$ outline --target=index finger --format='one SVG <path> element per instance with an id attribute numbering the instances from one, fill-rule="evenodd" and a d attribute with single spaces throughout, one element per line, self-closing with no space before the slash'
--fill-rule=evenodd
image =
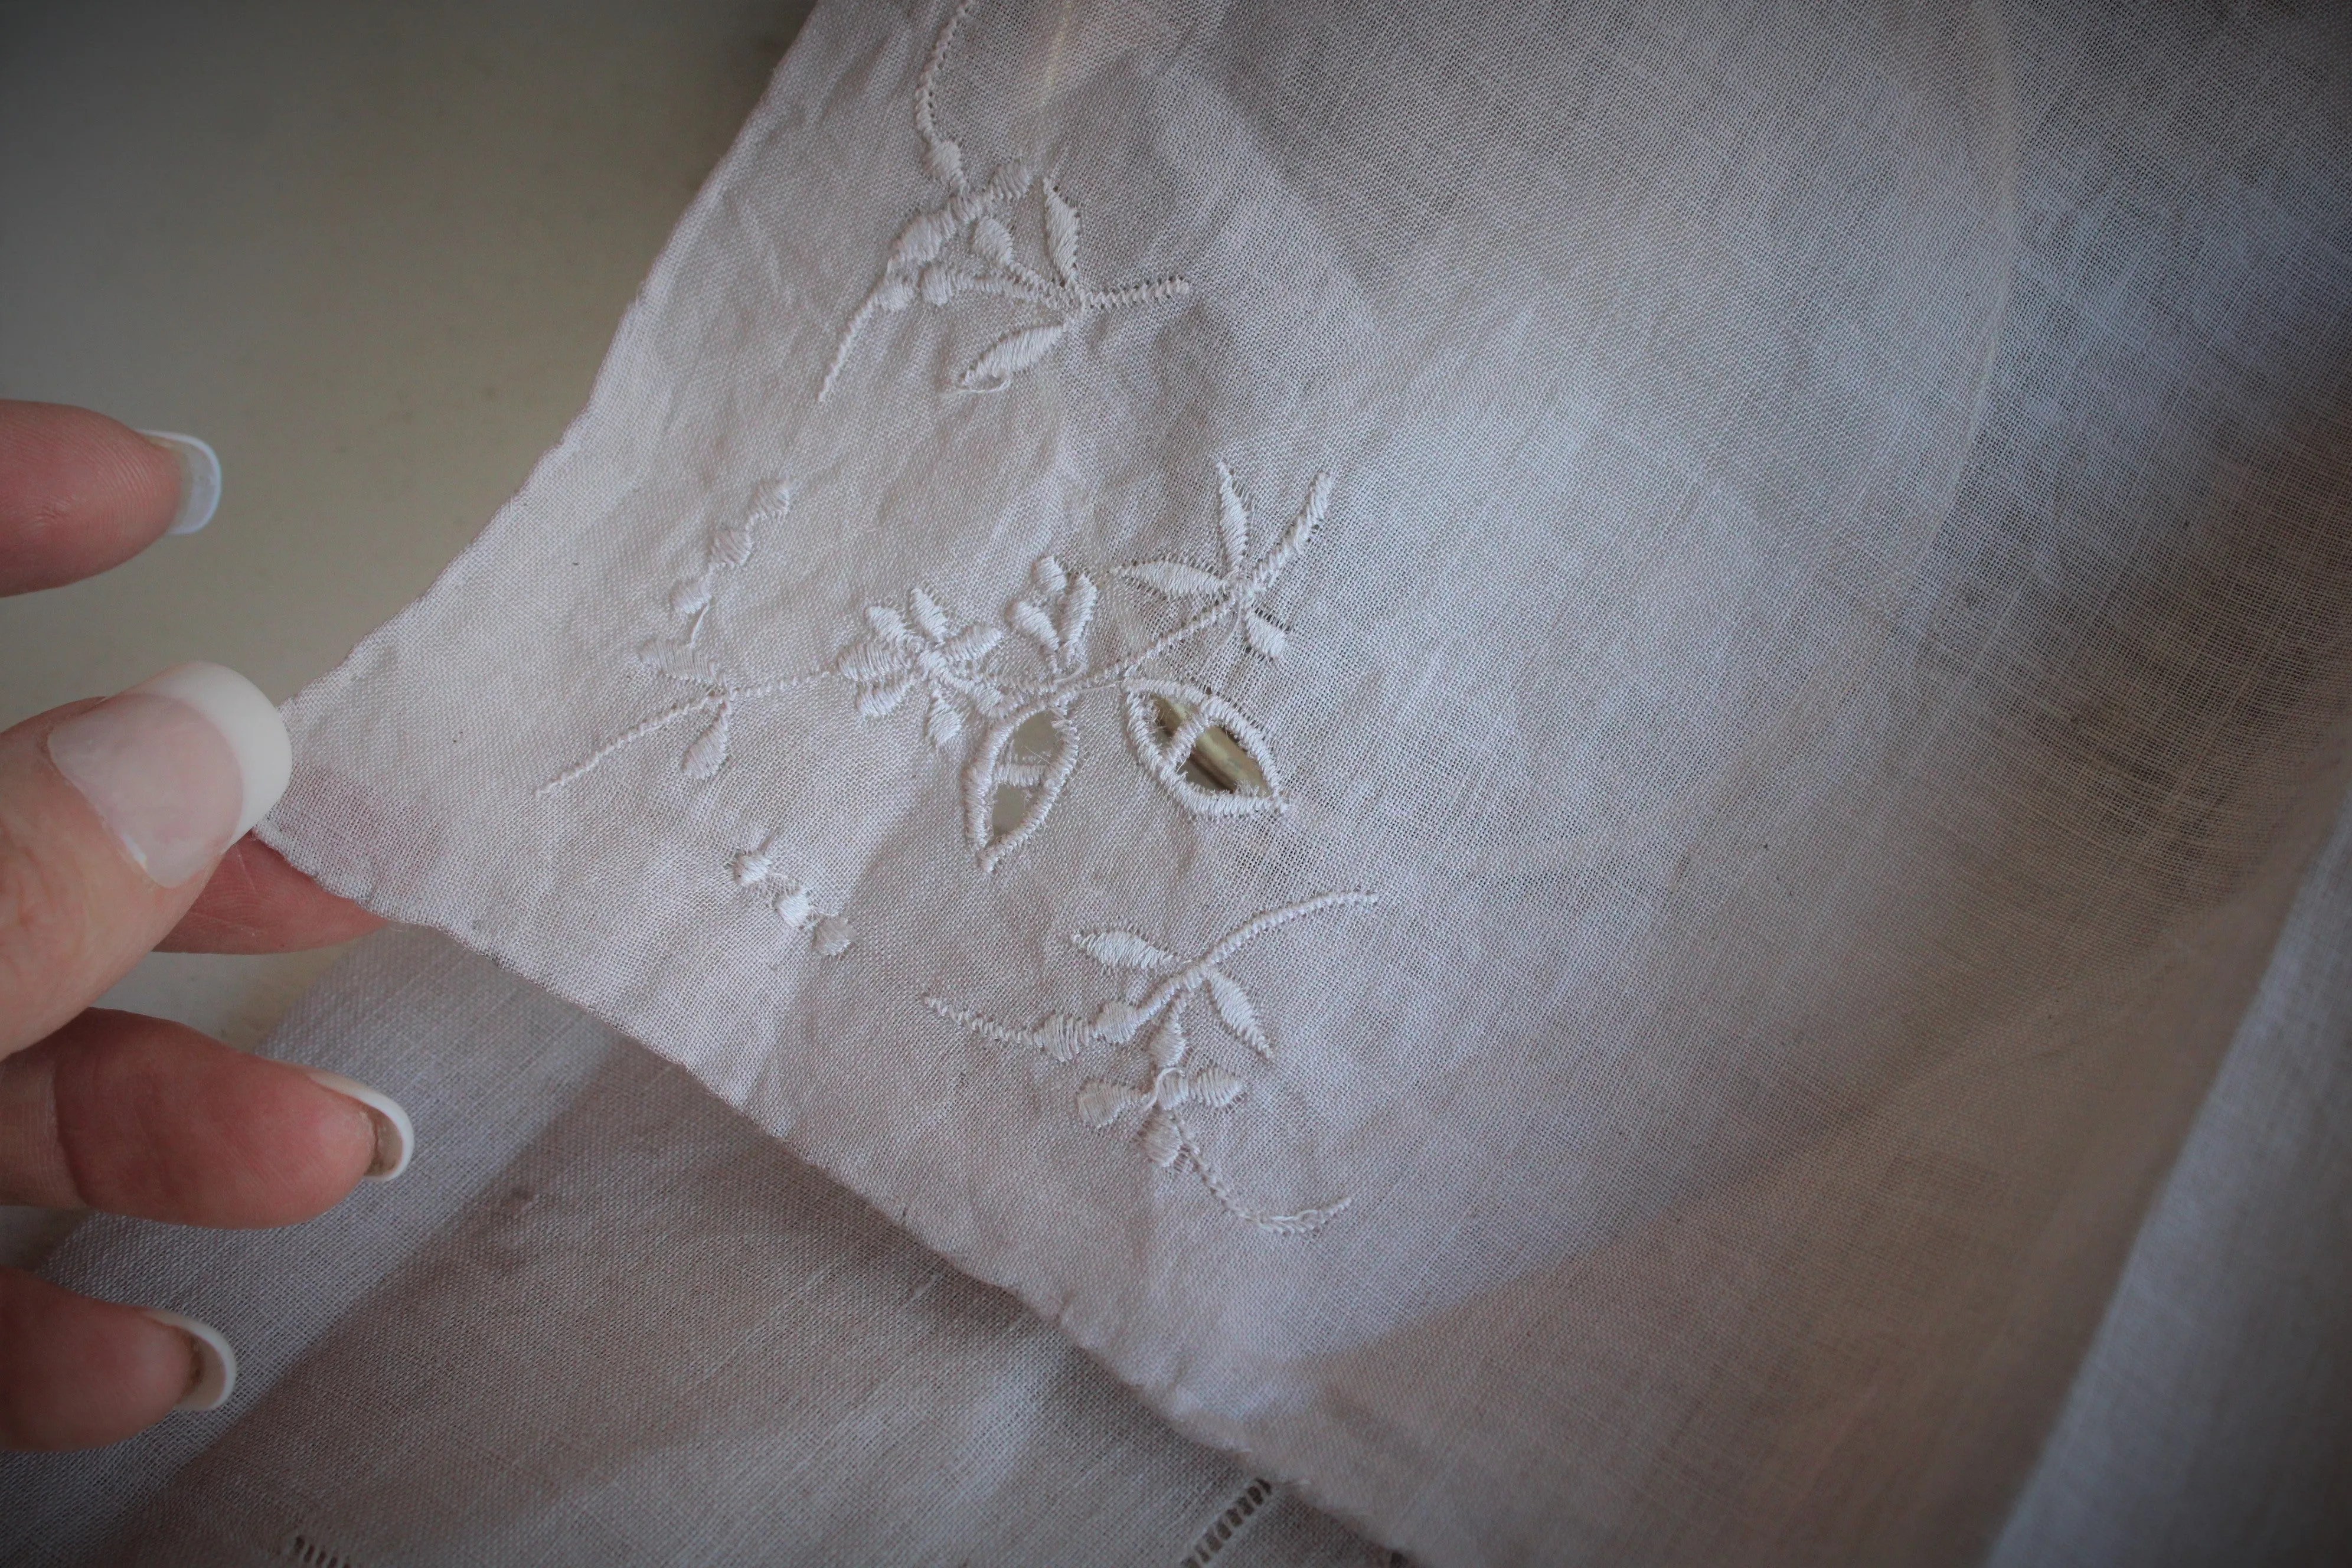
<path id="1" fill-rule="evenodd" d="M 20 594 L 80 580 L 127 561 L 176 523 L 194 468 L 209 465 L 211 489 L 217 494 L 217 467 L 200 443 L 166 444 L 100 414 L 67 405 L 0 400 L 0 595 Z"/>

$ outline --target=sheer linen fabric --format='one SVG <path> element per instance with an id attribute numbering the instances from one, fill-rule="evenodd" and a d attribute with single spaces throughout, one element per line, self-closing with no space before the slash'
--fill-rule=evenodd
<path id="1" fill-rule="evenodd" d="M 2352 1199 L 2352 809 L 2346 810 L 2305 885 L 2257 996 L 2135 1247 L 2060 1417 L 1990 1560 L 1998 1568 L 2314 1563 L 2352 1562 L 2352 1253 L 2344 1244 Z"/>
<path id="2" fill-rule="evenodd" d="M 2352 584 L 2346 500 L 2347 43 L 2336 14 L 1686 7 L 977 5 L 822 7 L 646 286 L 580 422 L 436 589 L 294 703 L 299 778 L 267 831 L 327 885 L 456 936 L 648 1042 L 965 1269 L 1017 1292 L 1171 1417 L 1432 1561 L 1965 1561 L 1988 1548 L 2231 1036 L 2340 791 Z"/>
<path id="3" fill-rule="evenodd" d="M 432 1155 L 395 1186 L 366 1189 L 321 1220 L 283 1231 L 222 1234 L 99 1219 L 82 1227 L 44 1272 L 93 1295 L 182 1304 L 225 1329 L 241 1353 L 240 1390 L 225 1412 L 176 1418 L 126 1444 L 80 1454 L 0 1456 L 0 1558 L 11 1563 L 1179 1563 L 1211 1541 L 1219 1568 L 1376 1568 L 1389 1557 L 1221 1456 L 1178 1437 L 1051 1326 L 938 1258 L 666 1064 L 527 983 L 430 933 L 400 931 L 372 939 L 312 990 L 268 1044 L 271 1053 L 396 1088 Z"/>
<path id="4" fill-rule="evenodd" d="M 374 1189 L 297 1231 L 226 1236 L 107 1220 L 90 1223 L 46 1272 L 79 1290 L 176 1303 L 232 1329 L 245 1363 L 238 1404 L 104 1451 L 0 1458 L 0 1554 L 14 1562 L 238 1562 L 322 1552 L 366 1562 L 998 1561 L 1183 1562 L 1222 1535 L 1224 1564 L 1354 1563 L 1358 1549 L 1293 1500 L 1269 1498 L 1228 1534 L 1220 1527 L 1254 1486 L 1150 1425 L 1055 1332 L 901 1238 L 882 1220 L 583 1016 L 439 939 L 401 931 L 373 940 L 313 992 L 269 1044 L 276 1055 L 400 1085 L 434 1151 L 405 1190 Z M 2278 952 L 1992 1560 L 1997 1564 L 2300 1563 L 2344 1556 L 2352 1437 L 2339 1226 L 2352 1176 L 2340 1130 L 2352 1121 L 2352 1076 L 2340 1046 L 2352 990 L 2352 813 L 2306 881 Z"/>

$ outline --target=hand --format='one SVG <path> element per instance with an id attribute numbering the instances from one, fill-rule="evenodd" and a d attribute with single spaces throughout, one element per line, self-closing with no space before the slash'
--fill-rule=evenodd
<path id="1" fill-rule="evenodd" d="M 324 893 L 268 847 L 242 834 L 284 788 L 288 742 L 273 707 L 247 681 L 215 666 L 188 666 L 106 702 L 72 702 L 0 732 L 0 1203 L 89 1208 L 185 1224 L 236 1227 L 288 1225 L 332 1206 L 365 1174 L 396 1173 L 408 1150 L 405 1115 L 375 1090 L 234 1050 L 177 1024 L 87 1005 L 152 948 L 248 953 L 341 942 L 381 923 L 352 904 Z M 226 1342 L 201 1323 L 76 1296 L 19 1270 L 0 1270 L 0 1447 L 64 1448 L 119 1440 L 176 1409 L 219 1403 L 234 1373 Z M 0 595 L 68 584 L 128 560 L 217 494 L 217 468 L 194 447 L 173 447 L 86 410 L 0 401 Z"/>

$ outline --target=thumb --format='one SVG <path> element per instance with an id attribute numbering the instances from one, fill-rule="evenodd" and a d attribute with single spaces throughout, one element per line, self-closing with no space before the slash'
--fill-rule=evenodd
<path id="1" fill-rule="evenodd" d="M 190 664 L 174 668 L 105 702 L 57 709 L 0 734 L 0 1057 L 43 1037 L 72 1017 L 156 944 L 194 901 L 219 857 L 273 805 L 290 776 L 290 746 L 282 721 L 265 695 L 244 678 L 217 665 Z"/>

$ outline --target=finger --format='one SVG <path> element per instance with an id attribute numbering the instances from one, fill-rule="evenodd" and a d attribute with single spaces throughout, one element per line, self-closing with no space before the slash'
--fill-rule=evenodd
<path id="1" fill-rule="evenodd" d="M 110 1443 L 132 1435 L 176 1408 L 205 1410 L 225 1402 L 235 1381 L 235 1358 L 218 1333 L 191 1320 L 78 1296 L 20 1270 L 0 1269 L 0 1448 L 66 1450 Z"/>
<path id="2" fill-rule="evenodd" d="M 221 1227 L 260 1227 L 296 1223 L 332 1207 L 365 1175 L 397 1173 L 410 1137 L 394 1102 L 350 1081 L 235 1050 L 176 1023 L 93 1008 L 48 1038 L 0 1062 L 0 1203 L 91 1208 L 144 1218 Z M 381 1118 L 352 1094 L 373 1095 L 388 1112 Z"/>
<path id="3" fill-rule="evenodd" d="M 220 862 L 189 910 L 159 945 L 165 951 L 247 954 L 299 951 L 350 941 L 380 928 L 384 922 L 358 905 L 325 891 L 261 841 L 249 836 L 237 841 Z"/>
<path id="4" fill-rule="evenodd" d="M 152 438 L 97 413 L 58 405 L 0 401 L 0 595 L 18 594 L 79 580 L 127 561 L 168 530 L 191 531 L 208 517 L 218 494 L 218 467 L 208 447 L 187 437 Z"/>
<path id="5" fill-rule="evenodd" d="M 290 770 L 290 749 L 282 722 L 265 696 L 240 677 L 215 665 L 179 666 L 106 703 L 56 710 L 0 734 L 0 1056 L 51 1033 L 118 978 L 179 921 L 220 854 L 273 804 Z"/>

